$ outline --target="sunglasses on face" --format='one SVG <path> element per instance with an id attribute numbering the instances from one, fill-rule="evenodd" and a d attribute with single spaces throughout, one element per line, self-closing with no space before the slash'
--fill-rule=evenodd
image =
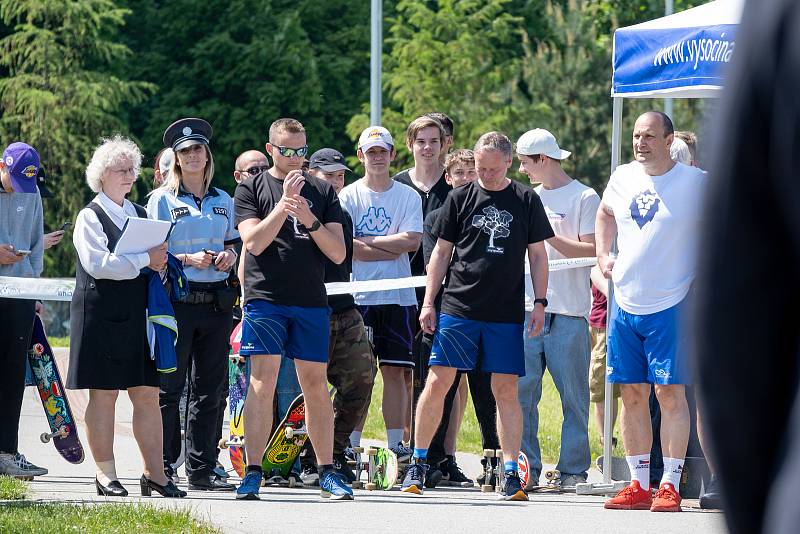
<path id="1" fill-rule="evenodd" d="M 276 146 L 281 156 L 290 158 L 293 157 L 304 157 L 308 152 L 308 146 L 306 145 L 299 148 L 292 148 L 281 146 Z"/>
<path id="2" fill-rule="evenodd" d="M 254 166 L 247 169 L 242 170 L 239 172 L 245 173 L 251 176 L 256 176 L 268 170 L 270 166 Z"/>

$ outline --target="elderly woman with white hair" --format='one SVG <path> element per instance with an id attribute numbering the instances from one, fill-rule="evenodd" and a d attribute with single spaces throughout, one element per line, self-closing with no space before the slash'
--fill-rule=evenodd
<path id="1" fill-rule="evenodd" d="M 66 388 L 71 389 L 89 389 L 89 400 L 85 414 L 88 442 L 96 464 L 96 487 L 98 495 L 123 497 L 128 493 L 117 478 L 113 453 L 115 405 L 120 390 L 126 390 L 133 405 L 133 431 L 144 460 L 144 472 L 140 481 L 142 495 L 149 496 L 153 490 L 166 497 L 186 496 L 165 475 L 162 464 L 162 425 L 159 404 L 159 376 L 150 355 L 146 331 L 147 280 L 141 271 L 145 266 L 160 272 L 167 263 L 166 243 L 140 254 L 115 254 L 115 247 L 128 218 L 147 217 L 144 208 L 125 200 L 139 174 L 142 157 L 139 148 L 129 139 L 116 136 L 106 140 L 96 149 L 86 170 L 87 184 L 97 195 L 77 216 L 72 240 L 77 251 L 76 284 L 71 303 L 70 363 Z"/>

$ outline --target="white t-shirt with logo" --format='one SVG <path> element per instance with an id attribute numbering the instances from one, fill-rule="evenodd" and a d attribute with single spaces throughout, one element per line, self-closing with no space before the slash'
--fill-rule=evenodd
<path id="1" fill-rule="evenodd" d="M 702 216 L 701 212 L 705 187 L 705 174 L 697 168 L 676 163 L 671 170 L 660 176 L 649 176 L 639 162 L 634 162 L 618 167 L 611 177 L 603 196 L 603 202 L 613 210 L 618 229 L 618 255 L 612 273 L 616 301 L 623 310 L 638 315 L 650 314 L 665 310 L 681 302 L 688 292 L 695 277 L 699 233 Z"/>
<path id="2" fill-rule="evenodd" d="M 556 189 L 547 189 L 540 185 L 535 188 L 544 206 L 545 211 L 555 235 L 578 241 L 580 235 L 594 234 L 596 214 L 601 199 L 595 191 L 576 180 Z M 549 272 L 547 296 L 548 302 L 547 312 L 573 316 L 588 317 L 591 308 L 590 267 Z M 530 281 L 530 277 L 526 277 L 526 309 L 533 310 L 533 293 Z M 545 241 L 545 246 L 549 260 L 564 259 L 566 257 Z"/>
<path id="3" fill-rule="evenodd" d="M 384 236 L 407 232 L 423 233 L 422 204 L 419 194 L 410 187 L 393 180 L 390 188 L 382 192 L 373 191 L 364 184 L 362 178 L 342 189 L 339 196 L 341 205 L 350 215 L 353 221 L 354 238 L 366 236 Z M 409 255 L 404 253 L 394 260 L 368 261 L 359 261 L 354 258 L 351 279 L 355 281 L 411 277 Z M 354 293 L 355 302 L 359 305 L 373 305 L 392 304 L 409 306 L 417 304 L 414 288 L 390 290 L 364 293 Z"/>

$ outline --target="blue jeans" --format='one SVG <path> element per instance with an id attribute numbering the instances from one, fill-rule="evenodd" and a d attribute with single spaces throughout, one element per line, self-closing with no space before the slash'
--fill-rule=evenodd
<path id="1" fill-rule="evenodd" d="M 564 419 L 561 431 L 561 444 L 557 469 L 563 474 L 586 476 L 591 462 L 588 434 L 589 399 L 588 373 L 590 358 L 590 335 L 586 318 L 546 313 L 545 323 L 539 335 L 533 338 L 527 338 L 527 317 L 525 327 L 525 376 L 519 379 L 518 388 L 523 420 L 522 449 L 528 457 L 532 478 L 538 478 L 542 468 L 538 431 L 539 421 L 538 406 L 542 393 L 542 379 L 545 367 L 549 370 L 560 395 Z"/>
<path id="2" fill-rule="evenodd" d="M 282 355 L 281 358 L 281 364 L 279 369 L 276 387 L 277 418 L 274 423 L 279 423 L 286 413 L 293 400 L 302 392 L 299 383 L 294 362 L 292 359 Z M 300 459 L 298 457 L 293 468 L 294 471 L 300 472 Z"/>

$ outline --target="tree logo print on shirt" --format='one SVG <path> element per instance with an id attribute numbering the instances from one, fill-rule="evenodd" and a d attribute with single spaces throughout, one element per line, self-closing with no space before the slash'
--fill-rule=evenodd
<path id="1" fill-rule="evenodd" d="M 289 219 L 293 222 L 294 234 L 295 238 L 304 239 L 311 239 L 310 235 L 303 226 L 293 215 L 289 215 Z M 310 210 L 313 206 L 312 201 L 303 197 L 303 198 L 307 203 Z"/>
<path id="2" fill-rule="evenodd" d="M 509 225 L 513 218 L 511 214 L 504 210 L 498 210 L 495 206 L 490 206 L 483 209 L 484 215 L 477 215 L 473 216 L 472 227 L 480 228 L 489 235 L 489 244 L 487 248 L 487 252 L 497 254 L 504 254 L 504 248 L 495 246 L 495 239 L 504 238 L 510 235 Z"/>
<path id="3" fill-rule="evenodd" d="M 355 228 L 355 237 L 372 236 L 382 236 L 386 234 L 391 225 L 392 220 L 386 212 L 384 207 L 377 207 L 371 206 L 363 216 Z"/>
<path id="4" fill-rule="evenodd" d="M 658 211 L 661 200 L 654 191 L 646 190 L 636 195 L 633 199 L 630 205 L 631 218 L 636 222 L 641 230 L 648 222 L 652 221 L 655 215 Z"/>

